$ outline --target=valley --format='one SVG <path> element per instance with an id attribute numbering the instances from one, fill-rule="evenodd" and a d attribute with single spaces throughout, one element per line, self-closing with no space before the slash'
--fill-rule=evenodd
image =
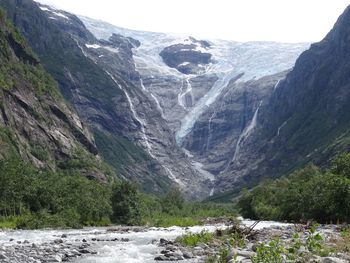
<path id="1" fill-rule="evenodd" d="M 327 35 L 319 42 L 289 43 L 266 41 L 239 42 L 187 34 L 164 33 L 129 29 L 51 6 L 43 0 L 0 0 L 0 262 L 140 262 L 171 261 L 221 263 L 348 262 L 350 246 L 349 222 L 350 218 L 350 63 L 350 7 L 346 8 Z"/>
<path id="2" fill-rule="evenodd" d="M 285 44 L 269 42 L 257 42 L 245 43 L 217 40 L 198 40 L 192 37 L 158 33 L 134 31 L 121 28 L 85 17 L 80 17 L 79 32 L 73 22 L 78 18 L 71 14 L 61 11 L 65 17 L 55 15 L 55 11 L 47 7 L 40 7 L 44 12 L 60 30 L 70 32 L 77 42 L 80 52 L 108 75 L 122 93 L 113 100 L 123 102 L 116 105 L 118 111 L 112 110 L 122 120 L 128 123 L 119 128 L 112 128 L 112 122 L 103 124 L 90 116 L 83 117 L 93 126 L 104 133 L 126 137 L 129 141 L 142 149 L 152 164 L 152 172 L 158 174 L 156 180 L 170 180 L 193 198 L 203 199 L 223 190 L 217 182 L 219 178 L 224 178 L 223 174 L 227 174 L 227 168 L 243 146 L 244 138 L 253 127 L 248 126 L 255 123 L 254 114 L 263 101 L 267 102 L 278 80 L 282 79 L 286 71 L 293 67 L 295 60 L 302 51 L 308 48 L 309 44 Z M 101 149 L 103 154 L 110 156 L 120 149 Z M 139 171 L 135 171 L 134 178 L 143 181 L 150 178 L 138 178 Z M 82 29 L 89 37 L 81 38 Z M 232 105 L 222 97 L 237 102 Z M 226 120 L 227 113 L 235 117 Z M 80 104 L 73 96 L 73 103 Z M 196 186 L 188 190 L 188 185 L 193 186 L 194 182 Z M 101 111 L 93 106 L 95 112 Z M 87 106 L 78 106 L 83 110 Z"/>

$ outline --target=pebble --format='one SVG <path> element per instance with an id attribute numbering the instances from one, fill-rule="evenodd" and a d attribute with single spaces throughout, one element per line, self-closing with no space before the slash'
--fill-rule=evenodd
<path id="1" fill-rule="evenodd" d="M 222 246 L 225 242 L 220 241 L 212 242 L 209 246 L 206 244 L 199 244 L 194 247 L 185 247 L 180 244 L 161 238 L 158 243 L 159 246 L 164 248 L 154 259 L 157 261 L 177 261 L 194 258 L 200 262 L 204 262 L 207 257 L 218 255 Z M 234 263 L 252 263 L 251 259 L 256 253 L 258 245 L 261 242 L 268 243 L 271 239 L 271 237 L 278 237 L 282 240 L 288 241 L 292 239 L 296 230 L 295 227 L 290 226 L 286 227 L 275 227 L 258 230 L 251 240 L 245 239 L 246 246 L 244 249 L 238 248 L 232 248 L 225 262 Z M 340 253 L 329 257 L 317 257 L 313 256 L 314 262 L 327 263 L 350 263 L 346 255 Z M 325 226 L 330 229 L 332 239 L 333 238 L 339 236 L 339 232 L 335 232 L 335 227 Z M 301 239 L 305 239 L 305 235 L 309 235 L 309 231 L 303 231 Z M 307 253 L 306 248 L 302 247 L 299 251 Z M 294 263 L 295 261 L 291 261 L 285 260 L 285 262 Z M 326 241 L 328 236 L 324 235 Z"/>
<path id="2" fill-rule="evenodd" d="M 10 246 L 6 246 L 0 247 L 0 263 L 10 263 L 21 262 L 32 263 L 55 262 L 65 262 L 70 261 L 70 259 L 79 257 L 83 255 L 92 255 L 97 254 L 97 252 L 87 248 L 91 245 L 87 242 L 83 243 L 78 242 L 76 243 L 66 243 L 61 239 L 55 239 L 55 240 L 38 244 L 39 243 L 31 243 L 27 240 L 20 242 L 15 242 Z"/>
<path id="3" fill-rule="evenodd" d="M 63 240 L 61 239 L 55 239 L 54 242 L 55 244 L 59 244 L 63 243 Z"/>
<path id="4" fill-rule="evenodd" d="M 168 257 L 164 256 L 165 255 L 161 255 L 154 258 L 156 259 L 154 260 L 159 261 L 168 261 L 169 260 Z"/>
<path id="5" fill-rule="evenodd" d="M 323 259 L 322 263 L 348 263 L 347 261 L 337 258 L 333 257 L 327 257 Z"/>
<path id="6" fill-rule="evenodd" d="M 95 237 L 90 239 L 80 237 L 80 239 L 71 239 L 67 240 L 67 235 L 63 234 L 59 238 L 42 243 L 31 243 L 27 240 L 21 241 L 16 241 L 12 239 L 8 242 L 6 246 L 0 247 L 0 263 L 7 263 L 24 262 L 28 263 L 61 262 L 73 261 L 79 257 L 97 254 L 93 249 L 97 242 L 127 242 L 131 240 L 124 238 L 119 239 L 117 238 L 99 239 Z M 199 244 L 193 248 L 184 247 L 176 242 L 162 238 L 159 240 L 152 240 L 152 244 L 158 244 L 160 253 L 153 258 L 157 261 L 179 261 L 187 259 L 192 259 L 197 262 L 204 262 L 206 257 L 217 254 L 222 246 L 223 241 L 215 242 L 209 246 L 205 244 Z M 252 240 L 246 240 L 247 246 L 245 249 L 232 249 L 232 255 L 234 253 L 238 255 L 240 263 L 251 263 L 251 257 L 255 255 L 256 247 L 258 242 L 265 242 L 270 240 L 270 234 L 272 233 L 287 240 L 292 238 L 293 228 L 276 228 L 271 231 L 267 229 L 259 231 L 257 235 Z M 322 263 L 345 263 L 349 262 L 347 254 L 333 254 L 329 257 L 320 257 L 316 259 Z M 329 233 L 335 234 L 331 227 Z M 92 239 L 92 243 L 89 242 Z"/>

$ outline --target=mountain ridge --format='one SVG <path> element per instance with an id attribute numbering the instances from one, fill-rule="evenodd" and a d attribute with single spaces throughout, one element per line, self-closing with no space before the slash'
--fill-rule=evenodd
<path id="1" fill-rule="evenodd" d="M 294 68 L 279 84 L 272 96 L 269 104 L 264 106 L 260 115 L 260 127 L 256 132 L 255 137 L 249 142 L 241 159 L 242 164 L 236 163 L 231 166 L 231 170 L 220 183 L 227 184 L 226 178 L 238 178 L 233 174 L 252 166 L 259 167 L 260 171 L 250 171 L 251 175 L 255 174 L 255 179 L 270 177 L 274 178 L 288 174 L 295 170 L 302 167 L 311 162 L 325 167 L 337 153 L 349 151 L 348 128 L 349 123 L 347 102 L 349 98 L 349 79 L 347 75 L 349 68 L 347 61 L 349 54 L 349 46 L 347 40 L 349 36 L 347 22 L 350 15 L 350 8 L 347 7 L 332 29 L 322 41 L 311 45 L 310 49 L 302 53 L 297 60 Z M 251 158 L 249 163 L 243 160 L 248 158 L 249 153 L 253 152 L 252 148 L 261 155 Z"/>
<path id="2" fill-rule="evenodd" d="M 51 49 L 49 59 L 36 39 L 27 32 L 33 46 L 37 45 L 41 58 L 56 76 L 66 97 L 71 101 L 92 129 L 96 138 L 98 148 L 119 173 L 126 178 L 138 181 L 147 191 L 164 192 L 168 187 L 179 186 L 193 198 L 201 199 L 228 191 L 238 193 L 243 186 L 251 187 L 265 178 L 275 178 L 288 173 L 312 161 L 319 163 L 326 162 L 336 151 L 347 149 L 346 120 L 345 114 L 346 88 L 341 89 L 335 88 L 336 100 L 326 99 L 327 87 L 337 87 L 336 78 L 329 83 L 319 75 L 322 70 L 317 66 L 321 63 L 325 74 L 337 74 L 346 80 L 340 69 L 331 70 L 337 66 L 330 58 L 329 50 L 336 51 L 340 62 L 346 50 L 346 40 L 339 37 L 347 34 L 346 27 L 341 27 L 346 18 L 340 19 L 334 29 L 336 33 L 330 34 L 319 44 L 314 44 L 294 63 L 300 53 L 308 48 L 308 44 L 287 44 L 271 42 L 239 42 L 196 39 L 192 37 L 161 33 L 136 31 L 116 27 L 107 23 L 83 17 L 77 17 L 64 11 L 52 10 L 46 6 L 38 5 L 41 18 L 52 25 L 52 29 L 44 31 L 39 24 L 36 29 L 49 36 L 52 32 L 58 32 L 71 55 L 65 55 L 67 61 L 60 60 L 55 51 Z M 315 87 L 311 82 L 312 77 L 321 79 Z M 210 53 L 210 60 L 202 60 L 201 55 Z M 51 64 L 59 60 L 60 69 L 54 68 Z M 17 18 L 20 28 L 25 29 L 25 25 Z M 316 86 L 324 86 L 321 93 L 317 91 Z M 89 76 L 92 71 L 95 77 L 93 81 Z M 77 57 L 74 61 L 68 61 L 70 57 Z M 322 109 L 334 110 L 332 114 Z M 311 68 L 319 73 L 313 75 Z M 313 52 L 314 56 L 304 56 Z M 323 146 L 318 151 L 316 145 Z M 341 113 L 338 117 L 336 111 Z"/>

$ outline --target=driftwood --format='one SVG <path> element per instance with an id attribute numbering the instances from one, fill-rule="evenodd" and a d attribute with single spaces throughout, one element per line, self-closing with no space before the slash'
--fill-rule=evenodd
<path id="1" fill-rule="evenodd" d="M 254 228 L 261 222 L 259 221 L 255 221 L 252 225 L 244 227 L 239 223 L 237 223 L 237 222 L 230 227 L 228 231 L 232 234 L 236 234 L 243 238 L 251 239 L 255 239 L 254 238 L 257 233 L 257 231 L 254 231 Z M 223 235 L 222 231 L 217 231 L 217 236 L 219 236 Z"/>

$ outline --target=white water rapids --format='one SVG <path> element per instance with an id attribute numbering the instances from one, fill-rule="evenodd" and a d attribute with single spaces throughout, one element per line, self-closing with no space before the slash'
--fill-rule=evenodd
<path id="1" fill-rule="evenodd" d="M 159 254 L 162 248 L 157 246 L 157 243 L 161 237 L 169 240 L 173 240 L 177 237 L 188 232 L 199 232 L 203 230 L 212 232 L 219 228 L 227 227 L 223 225 L 211 225 L 209 226 L 196 226 L 188 228 L 175 227 L 165 228 L 149 228 L 139 232 L 131 230 L 132 228 L 127 232 L 118 232 L 108 231 L 108 228 L 88 228 L 77 230 L 16 230 L 0 231 L 0 248 L 6 246 L 12 246 L 18 241 L 27 241 L 39 245 L 45 242 L 49 242 L 61 237 L 63 234 L 68 235 L 64 242 L 71 243 L 80 243 L 82 239 L 86 239 L 91 244 L 91 248 L 98 252 L 96 255 L 90 255 L 76 259 L 72 262 L 81 263 L 142 263 L 155 262 L 154 258 Z M 275 222 L 261 221 L 254 229 L 261 229 L 265 227 L 280 226 L 287 225 Z M 111 239 L 115 238 L 122 239 L 129 239 L 129 242 L 116 241 L 96 242 L 91 242 L 91 238 L 106 239 Z M 253 225 L 254 221 L 244 220 L 243 224 L 247 226 Z M 181 260 L 181 262 L 199 262 L 198 259 Z M 11 243 L 10 239 L 15 239 Z"/>

